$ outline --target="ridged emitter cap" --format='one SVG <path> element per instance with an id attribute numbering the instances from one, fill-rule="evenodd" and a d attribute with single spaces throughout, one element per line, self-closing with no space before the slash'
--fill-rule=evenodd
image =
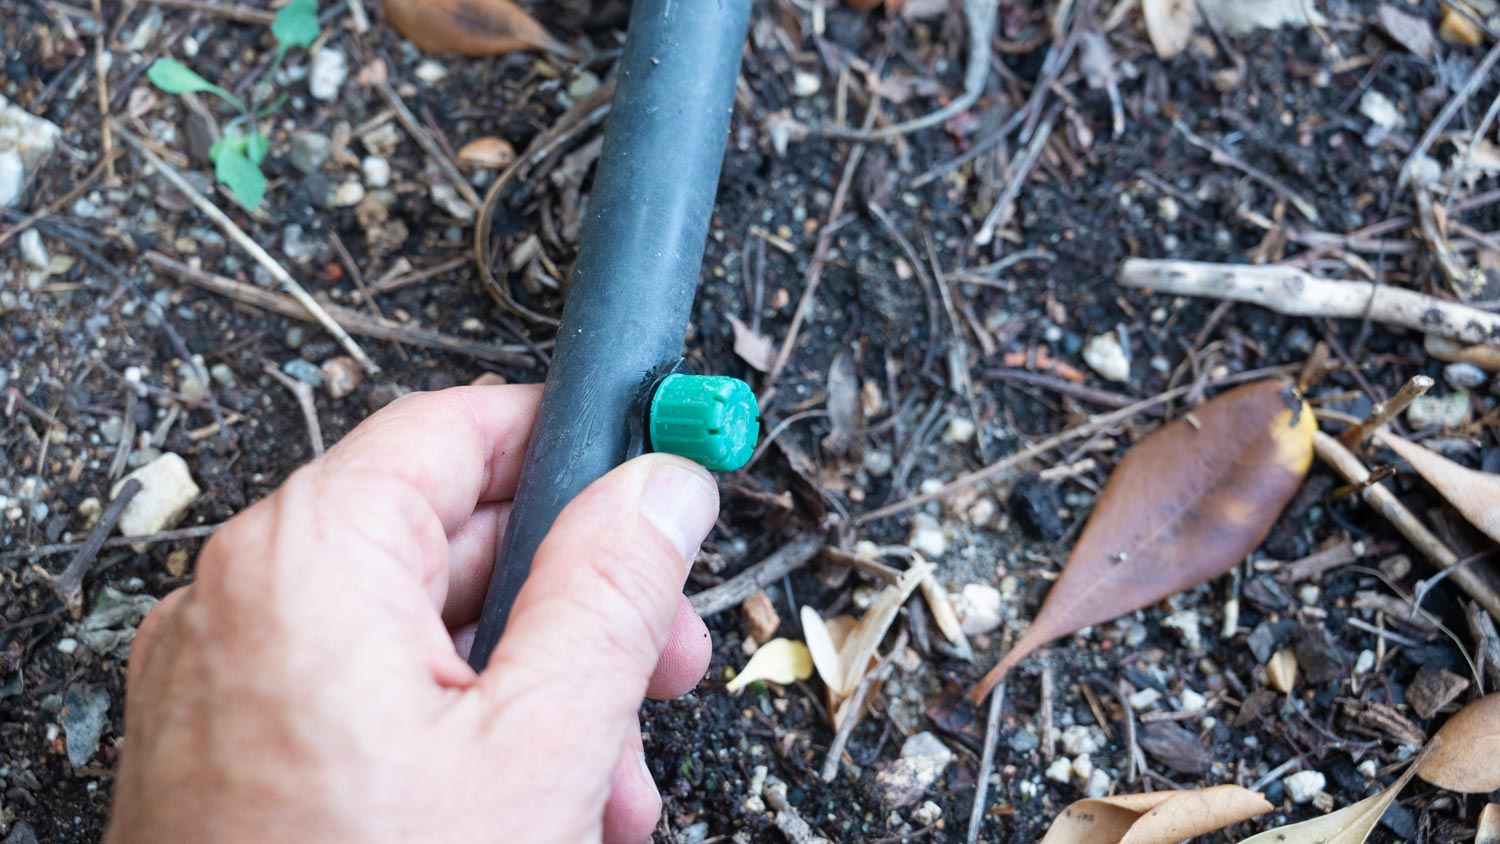
<path id="1" fill-rule="evenodd" d="M 733 471 L 743 467 L 751 458 L 759 433 L 758 406 L 753 391 L 743 380 L 725 376 L 678 374 L 667 375 L 660 383 L 651 401 L 648 423 L 652 451 L 674 454 L 699 463 L 712 471 Z"/>

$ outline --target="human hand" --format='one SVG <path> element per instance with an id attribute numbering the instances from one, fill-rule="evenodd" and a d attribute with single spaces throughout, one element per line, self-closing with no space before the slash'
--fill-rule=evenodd
<path id="1" fill-rule="evenodd" d="M 476 675 L 454 646 L 477 619 L 540 396 L 539 387 L 467 387 L 405 397 L 362 423 L 326 455 L 299 470 L 277 491 L 227 522 L 202 549 L 194 583 L 167 596 L 140 626 L 128 665 L 125 742 L 108 841 L 112 844 L 283 842 L 639 842 L 650 836 L 660 813 L 660 799 L 644 762 L 637 712 L 643 696 L 666 699 L 690 691 L 708 668 L 709 633 L 680 593 L 691 561 L 718 514 L 717 488 L 706 471 L 683 459 L 653 454 L 633 460 L 593 484 L 564 510 L 540 549 L 502 640 L 485 671 Z"/>

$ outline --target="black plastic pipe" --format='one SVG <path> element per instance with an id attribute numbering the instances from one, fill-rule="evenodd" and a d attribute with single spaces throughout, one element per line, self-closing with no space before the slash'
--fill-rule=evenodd
<path id="1" fill-rule="evenodd" d="M 475 669 L 483 669 L 506 626 L 511 607 L 530 570 L 534 554 L 563 507 L 587 485 L 627 459 L 638 442 L 638 421 L 631 419 L 648 375 L 679 359 L 696 289 L 727 139 L 751 0 L 635 0 L 603 147 L 588 202 L 586 220 L 541 405 L 469 659 Z"/>

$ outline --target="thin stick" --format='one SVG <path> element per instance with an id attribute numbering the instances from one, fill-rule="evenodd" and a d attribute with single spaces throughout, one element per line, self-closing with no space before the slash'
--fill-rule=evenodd
<path id="1" fill-rule="evenodd" d="M 384 98 L 396 117 L 443 173 L 466 202 L 478 213 L 483 201 L 454 163 L 444 152 L 428 131 L 421 124 L 388 81 L 382 80 L 374 86 L 378 93 Z"/>
<path id="2" fill-rule="evenodd" d="M 1426 393 L 1435 383 L 1433 379 L 1424 375 L 1417 375 L 1408 380 L 1390 400 L 1375 405 L 1368 417 L 1347 429 L 1338 438 L 1339 443 L 1347 448 L 1355 448 L 1375 431 L 1382 427 L 1404 410 L 1416 398 Z"/>
<path id="3" fill-rule="evenodd" d="M 348 4 L 352 27 L 356 35 L 362 35 L 369 31 L 371 26 L 367 11 L 364 4 L 364 0 L 348 0 Z"/>
<path id="4" fill-rule="evenodd" d="M 149 0 L 152 4 L 167 8 L 178 9 L 201 12 L 211 15 L 240 22 L 269 26 L 275 19 L 274 13 L 233 3 L 212 2 L 212 0 Z"/>
<path id="5" fill-rule="evenodd" d="M 1054 700 L 1055 672 L 1050 662 L 1044 662 L 1040 679 L 1040 710 L 1042 719 L 1041 756 L 1043 763 L 1050 763 L 1054 757 L 1056 743 L 1054 733 Z"/>
<path id="6" fill-rule="evenodd" d="M 101 150 L 109 182 L 114 182 L 116 177 L 113 166 L 114 158 L 114 145 L 109 116 L 109 100 L 107 78 L 107 66 L 105 60 L 105 41 L 107 37 L 107 28 L 104 23 L 101 0 L 92 0 L 93 11 L 100 28 L 96 38 L 95 60 L 96 90 L 101 121 Z"/>
<path id="7" fill-rule="evenodd" d="M 973 805 L 971 809 L 966 840 L 967 844 L 975 844 L 984 815 L 989 783 L 989 773 L 993 767 L 1003 703 L 1005 696 L 1006 684 L 1002 682 L 991 697 L 987 715 L 986 730 L 977 780 Z"/>
<path id="8" fill-rule="evenodd" d="M 71 613 L 76 617 L 81 611 L 83 582 L 92 563 L 129 503 L 139 492 L 142 487 L 140 480 L 132 478 L 124 483 L 119 492 L 104 510 L 73 558 L 59 575 L 50 579 L 50 583 Z"/>
<path id="9" fill-rule="evenodd" d="M 381 278 L 369 284 L 370 292 L 375 295 L 391 292 L 448 272 L 459 269 L 473 260 L 471 256 L 461 256 L 444 261 L 432 266 L 388 278 Z"/>
<path id="10" fill-rule="evenodd" d="M 690 596 L 690 601 L 695 611 L 703 618 L 740 605 L 747 598 L 766 585 L 779 579 L 804 565 L 815 556 L 823 546 L 822 536 L 811 536 L 792 541 L 761 561 L 748 568 L 733 578 L 719 585 Z"/>
<path id="11" fill-rule="evenodd" d="M 293 394 L 299 405 L 303 415 L 314 457 L 322 456 L 325 449 L 311 386 L 305 382 L 292 378 L 281 372 L 275 364 L 268 361 L 264 365 L 264 371 L 284 386 Z"/>
<path id="12" fill-rule="evenodd" d="M 1122 264 L 1116 281 L 1125 287 L 1148 288 L 1157 293 L 1195 296 L 1249 302 L 1287 315 L 1370 319 L 1473 343 L 1500 343 L 1500 315 L 1401 288 L 1324 279 L 1290 267 L 1220 264 L 1170 260 L 1128 259 Z"/>
<path id="13" fill-rule="evenodd" d="M 145 143 L 111 119 L 117 133 L 153 165 L 171 183 L 277 280 L 296 301 L 370 374 L 377 374 L 381 370 L 336 320 L 267 252 L 226 214 L 205 197 L 175 169 L 149 148 Z"/>
<path id="14" fill-rule="evenodd" d="M 1060 104 L 1052 107 L 1032 136 L 1020 159 L 1016 162 L 1003 190 L 972 239 L 976 245 L 985 246 L 993 241 L 996 230 L 1002 227 L 1009 221 L 1013 205 L 1051 136 L 1054 123 L 1062 108 Z"/>
<path id="15" fill-rule="evenodd" d="M 5 389 L 6 405 L 19 405 L 24 411 L 39 418 L 50 426 L 54 426 L 66 432 L 71 429 L 54 415 L 37 405 L 29 399 L 16 387 L 8 385 Z M 9 408 L 7 408 L 7 417 L 9 414 Z"/>
<path id="16" fill-rule="evenodd" d="M 905 650 L 908 639 L 907 631 L 902 629 L 890 651 L 882 657 L 875 668 L 864 676 L 845 705 L 847 714 L 829 747 L 820 775 L 825 783 L 832 782 L 837 774 L 842 755 L 849 739 L 860 720 L 865 703 L 875 684 L 881 681 L 890 671 L 897 657 Z"/>
<path id="17" fill-rule="evenodd" d="M 476 343 L 427 329 L 375 318 L 361 312 L 335 305 L 327 305 L 327 313 L 349 332 L 367 337 L 466 355 L 475 359 L 504 364 L 525 365 L 533 362 L 532 356 L 519 346 Z M 315 319 L 292 298 L 188 266 L 157 252 L 147 252 L 142 257 L 148 263 L 198 287 L 248 305 L 258 307 L 292 318 L 311 322 Z"/>
<path id="18" fill-rule="evenodd" d="M 131 537 L 117 537 L 105 540 L 100 549 L 139 545 L 148 545 L 185 539 L 194 539 L 209 536 L 222 525 L 214 524 L 164 531 L 153 534 Z M 0 562 L 5 562 L 79 551 L 87 542 L 73 542 L 44 545 L 0 553 Z"/>
<path id="19" fill-rule="evenodd" d="M 997 18 L 999 0 L 965 0 L 964 4 L 966 24 L 969 36 L 969 50 L 965 70 L 964 91 L 946 105 L 918 118 L 875 129 L 866 128 L 854 129 L 832 126 L 814 128 L 810 133 L 817 136 L 856 141 L 880 141 L 922 130 L 939 124 L 971 108 L 983 93 L 990 66 L 991 37 Z"/>
<path id="20" fill-rule="evenodd" d="M 1194 133 L 1181 121 L 1175 121 L 1174 126 L 1189 143 L 1210 153 L 1210 158 L 1213 163 L 1234 168 L 1262 184 L 1295 206 L 1300 213 L 1309 220 L 1315 223 L 1320 221 L 1316 208 L 1312 204 L 1276 178 L 1246 162 L 1215 144 Z"/>
<path id="21" fill-rule="evenodd" d="M 1459 565 L 1459 557 L 1433 534 L 1382 484 L 1367 484 L 1359 492 L 1361 498 L 1379 514 L 1386 519 L 1420 551 L 1442 570 Z M 1355 455 L 1332 437 L 1320 431 L 1314 433 L 1314 449 L 1318 457 L 1352 484 L 1365 484 L 1369 477 L 1369 471 Z M 1459 567 L 1449 577 L 1495 617 L 1500 619 L 1500 595 L 1471 567 Z"/>

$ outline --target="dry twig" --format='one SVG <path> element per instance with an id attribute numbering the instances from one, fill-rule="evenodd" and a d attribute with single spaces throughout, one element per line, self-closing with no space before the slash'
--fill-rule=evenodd
<path id="1" fill-rule="evenodd" d="M 740 605 L 747 598 L 768 584 L 803 566 L 817 554 L 824 544 L 821 536 L 811 536 L 794 540 L 726 582 L 690 596 L 693 608 L 703 618 Z"/>
<path id="2" fill-rule="evenodd" d="M 1369 319 L 1475 343 L 1500 342 L 1500 315 L 1402 288 L 1326 279 L 1289 267 L 1221 264 L 1171 260 L 1129 259 L 1122 263 L 1117 280 L 1123 286 L 1149 289 L 1157 293 L 1246 301 L 1287 315 Z"/>
<path id="3" fill-rule="evenodd" d="M 876 684 L 882 681 L 892 668 L 897 657 L 905 650 L 908 639 L 907 631 L 902 629 L 890 651 L 880 659 L 876 667 L 864 676 L 845 705 L 848 712 L 829 747 L 820 775 L 825 784 L 835 778 L 847 742 L 861 718 L 867 698 Z"/>
<path id="4" fill-rule="evenodd" d="M 1382 427 L 1399 414 L 1416 398 L 1426 393 L 1434 384 L 1433 378 L 1422 375 L 1417 375 L 1408 380 L 1389 401 L 1376 404 L 1368 416 L 1356 424 L 1352 425 L 1338 438 L 1340 443 L 1347 448 L 1355 448 L 1371 434 Z"/>
<path id="5" fill-rule="evenodd" d="M 101 550 L 125 546 L 146 545 L 188 539 L 195 539 L 209 536 L 222 525 L 214 524 L 175 529 L 146 535 L 130 537 L 117 537 L 105 540 L 100 546 Z M 0 563 L 78 551 L 86 545 L 87 541 L 81 542 L 49 544 L 0 553 Z"/>
<path id="6" fill-rule="evenodd" d="M 985 735 L 975 791 L 974 802 L 971 809 L 966 840 L 967 844 L 975 844 L 984 815 L 989 785 L 989 776 L 993 766 L 1006 688 L 1006 684 L 1002 681 L 991 696 L 987 715 Z"/>
<path id="7" fill-rule="evenodd" d="M 264 363 L 264 371 L 288 389 L 295 397 L 302 412 L 307 429 L 311 447 L 314 457 L 322 456 L 325 449 L 316 409 L 312 387 L 304 381 L 292 378 L 281 372 L 275 364 L 268 361 Z"/>
<path id="8" fill-rule="evenodd" d="M 110 502 L 62 573 L 49 579 L 50 584 L 63 601 L 70 613 L 77 617 L 81 612 L 83 582 L 94 560 L 125 509 L 141 488 L 140 480 L 132 478 L 124 483 L 119 492 Z"/>

